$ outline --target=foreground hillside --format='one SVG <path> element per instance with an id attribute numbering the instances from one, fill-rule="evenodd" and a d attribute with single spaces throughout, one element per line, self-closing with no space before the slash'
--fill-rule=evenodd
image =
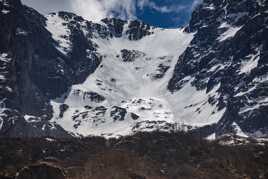
<path id="1" fill-rule="evenodd" d="M 194 179 L 254 179 L 266 179 L 268 176 L 268 145 L 263 143 L 262 145 L 251 144 L 231 146 L 232 145 L 225 146 L 219 145 L 218 142 L 210 142 L 198 139 L 188 134 L 178 133 L 171 133 L 173 134 L 153 132 L 154 133 L 140 133 L 133 136 L 107 140 L 103 138 L 93 138 L 57 140 L 48 138 L 44 139 L 0 139 L 0 176 L 12 179 L 17 174 L 17 179 L 35 179 L 34 176 L 38 176 L 38 179 L 61 179 L 65 178 L 72 179 L 110 179 L 114 178 L 119 179 Z"/>

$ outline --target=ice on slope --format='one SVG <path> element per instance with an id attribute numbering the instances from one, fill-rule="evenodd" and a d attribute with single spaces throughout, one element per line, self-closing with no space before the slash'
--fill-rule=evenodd
<path id="1" fill-rule="evenodd" d="M 152 131 L 152 124 L 159 126 L 170 124 L 184 124 L 192 126 L 203 126 L 217 122 L 225 110 L 217 111 L 216 105 L 213 106 L 208 103 L 208 98 L 212 95 L 218 95 L 215 88 L 209 95 L 204 91 L 198 91 L 188 83 L 178 92 L 171 94 L 167 89 L 168 82 L 172 77 L 178 58 L 186 49 L 193 37 L 193 34 L 184 33 L 182 29 L 161 29 L 155 28 L 153 34 L 145 37 L 137 41 L 129 41 L 126 35 L 120 38 L 102 39 L 97 36 L 92 40 L 98 45 L 98 53 L 103 56 L 102 63 L 94 73 L 82 84 L 72 86 L 69 93 L 61 99 L 51 101 L 54 111 L 54 116 L 52 120 L 59 124 L 66 130 L 76 134 L 85 136 L 92 135 L 112 137 L 132 134 L 135 127 L 135 131 L 138 123 L 141 127 L 140 130 Z M 114 106 L 128 110 L 124 120 L 120 121 L 115 121 L 111 116 L 111 112 Z M 140 55 L 132 61 L 124 61 L 121 52 L 124 48 L 129 51 L 134 51 Z M 104 101 L 93 101 L 78 94 L 95 93 L 106 98 Z M 161 78 L 155 78 L 155 75 L 159 73 L 159 65 L 168 67 Z M 62 103 L 67 104 L 69 107 L 62 117 L 60 117 L 60 107 Z M 131 119 L 131 113 L 140 117 L 135 120 Z"/>
<path id="2" fill-rule="evenodd" d="M 258 62 L 260 58 L 260 49 L 257 54 L 253 54 L 247 57 L 248 60 L 243 61 L 241 65 L 240 74 L 245 73 L 249 73 L 258 66 Z"/>
<path id="3" fill-rule="evenodd" d="M 212 105 L 208 102 L 210 97 L 217 99 L 218 95 L 217 91 L 221 85 L 219 83 L 213 90 L 206 94 L 206 90 L 196 90 L 196 88 L 191 85 L 192 79 L 189 77 L 188 81 L 182 89 L 174 94 L 168 94 L 168 99 L 173 109 L 174 114 L 181 124 L 186 125 L 197 127 L 200 127 L 216 123 L 220 120 L 226 109 L 218 110 L 217 104 Z"/>
<path id="4" fill-rule="evenodd" d="M 262 107 L 268 106 L 268 97 L 264 97 L 264 98 L 259 99 L 255 101 L 252 103 L 247 104 L 247 105 L 240 109 L 239 114 L 247 115 L 251 115 L 251 114 L 253 111 L 258 109 Z"/>
<path id="5" fill-rule="evenodd" d="M 7 53 L 3 53 L 1 54 L 0 55 L 0 60 L 1 64 L 0 71 L 1 69 L 0 76 L 0 82 L 2 82 L 2 83 L 7 81 L 8 79 L 7 75 L 9 74 L 5 71 L 7 65 L 10 63 L 11 63 L 11 58 L 9 58 Z"/>
<path id="6" fill-rule="evenodd" d="M 225 22 L 224 23 L 223 22 L 219 28 L 221 29 L 222 28 L 227 28 L 227 30 L 217 39 L 221 42 L 222 42 L 230 38 L 235 36 L 236 34 L 242 27 L 235 27 L 230 25 Z"/>
<path id="7" fill-rule="evenodd" d="M 6 88 L 4 89 L 12 93 L 12 89 L 8 86 L 6 85 L 2 85 L 8 80 L 8 74 L 5 69 L 6 69 L 6 66 L 10 64 L 12 60 L 7 53 L 0 53 L 0 61 L 1 65 L 0 70 L 1 70 L 0 75 L 0 81 L 2 84 L 1 88 Z M 2 98 L 1 100 L 0 98 L 0 131 L 3 126 L 4 120 L 4 118 L 8 116 L 7 115 L 5 112 L 7 112 L 6 103 L 5 105 L 6 98 Z"/>
<path id="8" fill-rule="evenodd" d="M 4 62 L 5 63 L 9 63 L 11 60 L 11 58 L 9 58 L 7 53 L 4 53 L 0 54 L 0 61 Z"/>
<path id="9" fill-rule="evenodd" d="M 49 15 L 45 17 L 47 18 L 46 25 L 47 30 L 52 33 L 52 37 L 58 44 L 56 47 L 59 51 L 66 55 L 71 49 L 71 43 L 69 37 L 71 33 L 69 29 L 67 28 L 65 24 L 66 22 L 60 17 L 59 17 L 58 13 L 53 14 L 49 14 Z"/>
<path id="10" fill-rule="evenodd" d="M 1 13 L 5 15 L 10 13 L 10 10 L 7 9 L 11 6 L 7 3 L 9 2 L 4 1 L 0 1 L 2 4 L 2 6 Z"/>
<path id="11" fill-rule="evenodd" d="M 245 134 L 237 123 L 233 122 L 232 126 L 234 129 L 235 134 L 240 137 L 248 138 L 248 135 Z"/>
<path id="12" fill-rule="evenodd" d="M 4 120 L 3 118 L 8 116 L 6 115 L 8 114 L 5 114 L 6 109 L 7 110 L 4 100 L 5 102 L 5 99 L 1 99 L 0 102 L 0 130 L 1 130 L 3 126 Z"/>
<path id="13" fill-rule="evenodd" d="M 214 133 L 206 137 L 206 140 L 211 141 L 217 140 L 216 139 L 216 133 Z"/>

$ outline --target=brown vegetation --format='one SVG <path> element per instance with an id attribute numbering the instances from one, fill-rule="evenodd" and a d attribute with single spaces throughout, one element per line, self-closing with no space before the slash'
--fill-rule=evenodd
<path id="1" fill-rule="evenodd" d="M 209 142 L 197 139 L 187 134 L 175 133 L 142 133 L 119 139 L 106 140 L 102 138 L 70 139 L 63 140 L 31 139 L 0 139 L 0 176 L 12 178 L 25 166 L 40 165 L 45 165 L 54 166 L 61 169 L 67 179 L 72 179 L 248 179 L 264 179 L 268 178 L 268 149 L 267 145 L 262 145 L 250 144 L 238 146 L 224 146 L 220 145 L 216 142 Z"/>

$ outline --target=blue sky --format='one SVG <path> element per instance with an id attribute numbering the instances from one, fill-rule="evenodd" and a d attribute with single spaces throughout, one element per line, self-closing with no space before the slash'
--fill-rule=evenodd
<path id="1" fill-rule="evenodd" d="M 145 6 L 143 9 L 137 8 L 137 12 L 136 14 L 139 19 L 143 20 L 143 21 L 156 26 L 167 27 L 175 27 L 187 24 L 191 15 L 192 11 L 195 6 L 194 4 L 194 0 L 153 0 L 154 4 L 160 8 L 153 8 L 150 6 Z"/>
<path id="2" fill-rule="evenodd" d="M 44 14 L 61 10 L 70 11 L 82 16 L 89 20 L 97 21 L 105 17 L 116 17 L 124 19 L 139 19 L 149 24 L 160 27 L 171 28 L 181 26 L 187 24 L 193 9 L 200 0 L 22 0 L 25 4 L 32 7 L 36 9 L 40 12 Z"/>

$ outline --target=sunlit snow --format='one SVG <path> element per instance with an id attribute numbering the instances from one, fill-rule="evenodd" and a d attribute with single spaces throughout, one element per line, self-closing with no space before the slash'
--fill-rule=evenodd
<path id="1" fill-rule="evenodd" d="M 248 56 L 247 60 L 248 58 L 248 60 L 243 61 L 241 65 L 240 74 L 245 73 L 249 73 L 258 66 L 258 62 L 260 58 L 260 49 L 259 52 L 257 54 Z"/>
<path id="2" fill-rule="evenodd" d="M 58 46 L 56 46 L 59 51 L 66 55 L 71 49 L 71 43 L 69 39 L 70 31 L 64 24 L 66 22 L 61 18 L 59 17 L 57 13 L 55 14 L 50 14 L 46 17 L 47 19 L 47 25 L 46 27 L 48 31 L 52 33 L 52 36 L 54 40 L 58 43 Z"/>
<path id="3" fill-rule="evenodd" d="M 230 25 L 225 22 L 224 24 L 223 22 L 219 28 L 227 28 L 227 30 L 217 39 L 221 42 L 224 41 L 230 38 L 235 36 L 236 34 L 242 27 L 235 27 Z"/>
<path id="4" fill-rule="evenodd" d="M 204 91 L 198 91 L 190 83 L 192 79 L 189 76 L 189 82 L 182 89 L 175 93 L 170 93 L 167 89 L 168 82 L 173 75 L 174 69 L 179 57 L 185 50 L 193 38 L 193 34 L 184 33 L 182 29 L 166 29 L 154 28 L 152 34 L 144 37 L 140 40 L 134 41 L 130 41 L 124 33 L 127 29 L 124 29 L 123 36 L 119 38 L 102 39 L 96 33 L 93 42 L 98 46 L 97 51 L 103 58 L 102 63 L 94 73 L 88 77 L 86 81 L 82 84 L 72 86 L 68 94 L 60 99 L 56 99 L 51 102 L 54 112 L 54 116 L 52 120 L 61 126 L 66 130 L 75 134 L 84 136 L 93 135 L 109 137 L 114 137 L 132 134 L 134 129 L 137 130 L 137 124 L 141 124 L 139 130 L 145 130 L 150 131 L 153 129 L 151 125 L 161 126 L 169 124 L 180 125 L 187 125 L 196 127 L 200 127 L 218 122 L 225 110 L 218 111 L 216 105 L 211 105 L 208 101 L 209 97 L 217 97 L 217 91 L 219 84 L 208 94 Z M 124 120 L 120 121 L 115 121 L 110 114 L 114 107 L 118 107 L 127 110 Z M 133 61 L 124 61 L 122 55 L 122 50 L 126 50 L 135 53 Z M 106 98 L 102 101 L 94 101 L 86 97 L 89 93 L 95 93 Z M 60 118 L 60 107 L 63 103 L 68 105 L 68 108 Z M 165 66 L 167 70 L 162 73 L 159 68 Z M 130 115 L 136 114 L 139 118 L 135 120 Z"/>
<path id="5" fill-rule="evenodd" d="M 245 134 L 242 130 L 237 123 L 233 122 L 233 124 L 232 125 L 237 136 L 242 137 L 248 138 L 247 137 L 249 136 Z"/>

